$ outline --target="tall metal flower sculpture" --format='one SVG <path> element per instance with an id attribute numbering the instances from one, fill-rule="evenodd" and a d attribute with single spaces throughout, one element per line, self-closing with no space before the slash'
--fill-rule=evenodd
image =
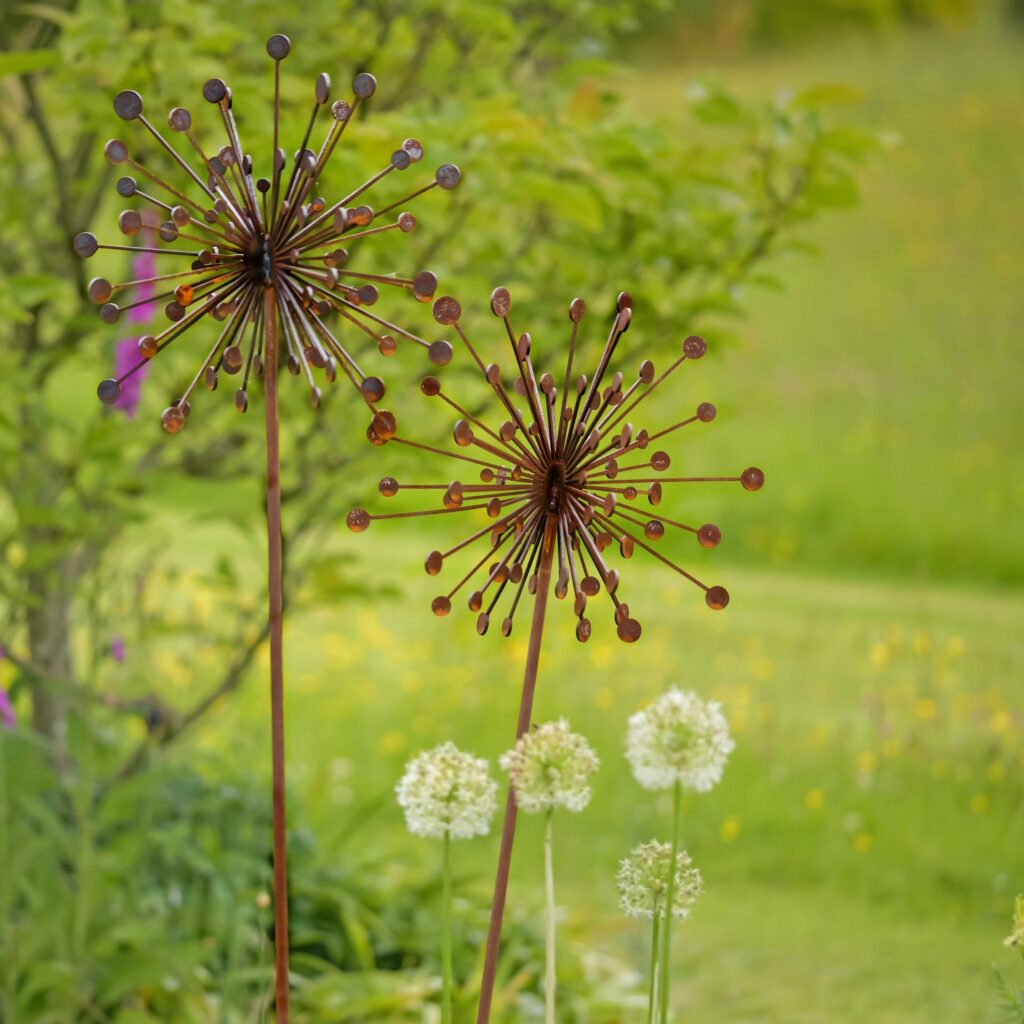
<path id="1" fill-rule="evenodd" d="M 104 147 L 108 163 L 133 171 L 117 180 L 118 194 L 165 213 L 157 234 L 166 247 L 101 244 L 91 232 L 78 233 L 73 243 L 76 254 L 87 259 L 101 249 L 148 253 L 184 264 L 185 268 L 119 284 L 95 277 L 87 288 L 103 322 L 114 324 L 123 312 L 154 298 L 150 293 L 126 302 L 121 296 L 156 285 L 170 326 L 138 339 L 138 359 L 116 378 L 101 381 L 97 395 L 108 405 L 117 401 L 124 383 L 190 328 L 212 321 L 222 323 L 183 394 L 161 414 L 164 430 L 177 434 L 189 419 L 192 395 L 201 380 L 210 391 L 216 389 L 221 373 L 242 376 L 234 401 L 240 413 L 248 408 L 250 380 L 262 377 L 265 396 L 269 605 L 274 833 L 275 984 L 277 1021 L 288 1021 L 288 939 L 283 704 L 281 498 L 279 474 L 278 363 L 307 379 L 314 408 L 322 400 L 314 369 L 332 383 L 340 366 L 373 414 L 369 431 L 374 438 L 390 438 L 396 430 L 395 415 L 378 405 L 386 392 L 381 378 L 367 375 L 324 319 L 333 312 L 374 339 L 384 356 L 395 353 L 396 335 L 425 347 L 432 362 L 443 366 L 453 354 L 446 341 L 428 342 L 372 312 L 380 284 L 405 289 L 421 302 L 433 299 L 437 279 L 427 270 L 406 278 L 348 270 L 348 243 L 390 231 L 411 232 L 417 223 L 411 212 L 393 212 L 434 187 L 453 189 L 461 177 L 454 164 L 441 165 L 433 179 L 404 197 L 374 210 L 361 200 L 379 181 L 420 161 L 424 149 L 415 138 L 404 141 L 381 170 L 331 204 L 319 192 L 321 176 L 358 107 L 374 94 L 377 81 L 366 72 L 354 76 L 352 99 L 330 103 L 330 78 L 322 73 L 316 79 L 314 105 L 299 148 L 291 159 L 279 145 L 281 63 L 292 49 L 286 35 L 271 36 L 266 49 L 274 64 L 273 151 L 269 177 L 254 177 L 253 159 L 243 149 L 233 111 L 231 90 L 220 78 L 205 82 L 202 97 L 217 108 L 227 143 L 209 154 L 193 132 L 191 112 L 178 106 L 167 115 L 170 130 L 185 139 L 198 161 L 194 168 L 145 116 L 141 95 L 128 89 L 115 97 L 114 110 L 124 121 L 137 122 L 185 177 L 181 185 L 171 184 L 132 157 L 126 143 L 113 139 Z M 124 236 L 139 235 L 144 215 L 135 208 L 122 211 L 117 223 Z M 307 148 L 318 119 L 326 108 L 330 124 L 319 148 Z"/>
<path id="2" fill-rule="evenodd" d="M 627 417 L 683 364 L 703 357 L 707 346 L 699 336 L 686 337 L 680 354 L 658 375 L 651 360 L 644 359 L 631 383 L 610 368 L 616 348 L 633 320 L 630 295 L 621 293 L 611 328 L 593 374 L 574 376 L 578 333 L 586 305 L 577 297 L 569 306 L 571 329 L 566 364 L 560 391 L 552 374 L 536 372 L 530 334 L 517 335 L 510 318 L 511 300 L 506 288 L 495 289 L 490 310 L 502 321 L 516 361 L 510 391 L 497 364 L 486 365 L 460 324 L 461 307 L 453 297 L 439 297 L 432 307 L 436 321 L 453 327 L 493 393 L 496 420 L 489 424 L 456 402 L 433 375 L 421 381 L 423 395 L 441 400 L 459 415 L 452 434 L 459 452 L 434 448 L 394 434 L 387 440 L 456 460 L 463 469 L 479 475 L 479 481 L 401 484 L 391 476 L 380 480 L 380 494 L 391 498 L 403 490 L 441 491 L 441 508 L 373 514 L 359 507 L 346 517 L 350 530 L 363 532 L 376 520 L 480 512 L 493 519 L 445 551 L 430 551 L 424 564 L 428 575 L 438 575 L 449 560 L 478 543 L 484 552 L 449 590 L 431 602 L 435 615 L 448 615 L 455 595 L 478 579 L 466 602 L 477 616 L 477 633 L 487 633 L 494 611 L 511 583 L 513 593 L 499 628 L 508 637 L 525 589 L 535 596 L 517 728 L 517 739 L 529 729 L 548 597 L 556 567 L 555 596 L 562 599 L 572 591 L 577 640 L 587 642 L 592 630 L 588 604 L 604 591 L 618 637 L 629 644 L 640 639 L 642 627 L 620 595 L 620 576 L 605 555 L 614 546 L 625 560 L 641 548 L 701 590 L 710 609 L 725 609 L 730 597 L 724 587 L 707 585 L 656 549 L 668 528 L 691 533 L 703 548 L 717 547 L 722 533 L 714 524 L 690 525 L 651 511 L 662 503 L 664 486 L 722 481 L 740 483 L 747 492 L 761 489 L 765 477 L 753 466 L 734 476 L 667 476 L 673 459 L 654 443 L 692 424 L 707 424 L 716 418 L 716 407 L 704 401 L 690 414 L 660 430 L 634 429 Z M 477 1021 L 488 1021 L 517 815 L 514 792 L 508 792 Z"/>

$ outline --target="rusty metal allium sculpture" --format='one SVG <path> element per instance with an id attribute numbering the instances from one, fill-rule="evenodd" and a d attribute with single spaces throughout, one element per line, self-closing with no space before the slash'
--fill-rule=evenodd
<path id="1" fill-rule="evenodd" d="M 234 398 L 239 412 L 247 411 L 250 379 L 262 377 L 266 402 L 267 507 L 274 841 L 275 979 L 277 1021 L 288 1021 L 288 950 L 282 646 L 282 570 L 277 381 L 281 357 L 292 374 L 305 374 L 315 408 L 322 397 L 312 372 L 317 369 L 333 382 L 339 365 L 373 413 L 368 433 L 374 438 L 391 438 L 397 426 L 394 414 L 378 406 L 386 391 L 381 378 L 367 375 L 324 320 L 332 311 L 374 339 L 383 355 L 395 353 L 397 335 L 423 346 L 434 364 L 445 365 L 453 354 L 448 341 L 428 342 L 369 311 L 382 284 L 407 289 L 422 303 L 432 300 L 437 281 L 428 270 L 406 278 L 349 271 L 344 243 L 393 230 L 408 234 L 417 226 L 413 214 L 404 211 L 383 223 L 381 219 L 434 187 L 453 189 L 461 177 L 455 165 L 442 165 L 430 182 L 379 209 L 352 204 L 392 172 L 401 172 L 423 158 L 422 144 L 410 138 L 391 154 L 388 165 L 331 205 L 317 191 L 322 173 L 355 112 L 377 90 L 373 75 L 355 75 L 352 101 L 338 100 L 329 106 L 330 126 L 318 150 L 307 148 L 317 119 L 330 100 L 330 77 L 317 76 L 314 105 L 299 150 L 290 159 L 278 145 L 280 113 L 280 63 L 291 52 L 290 40 L 281 34 L 271 36 L 266 49 L 274 63 L 273 158 L 269 177 L 254 178 L 253 160 L 243 149 L 233 112 L 231 90 L 220 78 L 203 85 L 203 97 L 218 109 L 227 144 L 208 156 L 193 132 L 190 111 L 178 106 L 167 115 L 171 131 L 184 137 L 198 159 L 196 171 L 144 115 L 141 95 L 128 89 L 115 97 L 114 110 L 124 121 L 137 121 L 187 178 L 179 189 L 133 159 L 125 142 L 113 139 L 104 147 L 108 163 L 134 171 L 118 180 L 117 193 L 166 213 L 156 232 L 166 248 L 100 244 L 91 232 L 78 233 L 73 243 L 76 254 L 87 259 L 101 249 L 149 252 L 187 263 L 189 268 L 115 285 L 100 277 L 89 282 L 88 293 L 104 323 L 116 323 L 122 312 L 153 298 L 113 302 L 129 289 L 157 284 L 170 326 L 138 340 L 139 360 L 118 377 L 100 382 L 97 395 L 108 405 L 117 401 L 122 383 L 190 328 L 211 321 L 223 323 L 183 395 L 161 415 L 164 430 L 177 434 L 189 419 L 191 395 L 201 380 L 214 391 L 221 373 L 243 376 Z M 118 226 L 127 237 L 140 234 L 144 214 L 129 208 L 119 215 Z"/>
<path id="2" fill-rule="evenodd" d="M 564 599 L 572 589 L 577 638 L 583 643 L 592 635 L 587 603 L 604 590 L 619 638 L 628 643 L 640 639 L 642 626 L 619 595 L 620 573 L 609 565 L 604 553 L 615 545 L 624 560 L 642 548 L 703 591 L 709 608 L 725 609 L 730 597 L 722 586 L 707 586 L 654 547 L 669 527 L 693 534 L 702 547 L 714 548 L 722 537 L 715 524 L 689 525 L 649 511 L 633 502 L 645 499 L 651 508 L 661 504 L 664 484 L 722 481 L 740 483 L 747 492 L 761 489 L 765 474 L 753 466 L 734 476 L 670 476 L 671 456 L 653 444 L 686 426 L 713 421 L 716 407 L 705 401 L 681 420 L 657 431 L 635 430 L 626 418 L 682 364 L 704 356 L 706 341 L 694 335 L 684 339 L 681 354 L 658 376 L 652 361 L 644 359 L 632 383 L 610 368 L 617 345 L 633 320 L 630 295 L 621 293 L 611 329 L 593 374 L 574 376 L 578 332 L 586 304 L 578 297 L 569 306 L 571 332 L 561 393 L 551 373 L 536 373 L 530 334 L 516 335 L 510 318 L 511 300 L 506 288 L 496 288 L 491 297 L 491 311 L 502 320 L 516 360 L 512 391 L 527 403 L 523 411 L 505 385 L 498 364 L 486 365 L 460 325 L 461 305 L 451 297 L 440 297 L 432 307 L 436 321 L 453 327 L 492 390 L 501 424 L 489 424 L 457 403 L 432 375 L 421 381 L 421 392 L 444 402 L 459 415 L 452 434 L 457 448 L 473 450 L 473 455 L 430 447 L 394 434 L 388 440 L 451 458 L 479 477 L 480 483 L 401 484 L 391 476 L 380 480 L 380 494 L 389 498 L 404 490 L 442 491 L 440 509 L 374 514 L 358 507 L 347 515 L 348 528 L 360 533 L 376 520 L 483 511 L 493 520 L 444 552 L 431 551 L 424 564 L 428 575 L 438 575 L 448 560 L 478 542 L 487 550 L 449 591 L 433 599 L 432 610 L 442 617 L 450 612 L 452 598 L 479 574 L 483 582 L 468 595 L 468 607 L 477 614 L 477 633 L 486 634 L 494 611 L 510 583 L 514 591 L 500 627 L 507 637 L 525 588 L 535 597 L 517 728 L 517 739 L 530 727 L 543 627 L 552 576 L 557 565 L 555 596 Z M 516 805 L 511 788 L 507 797 L 477 1022 L 488 1022 L 516 821 Z"/>

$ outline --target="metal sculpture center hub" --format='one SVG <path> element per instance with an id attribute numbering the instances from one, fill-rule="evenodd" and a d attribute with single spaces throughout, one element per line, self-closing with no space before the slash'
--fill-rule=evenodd
<path id="1" fill-rule="evenodd" d="M 275 247 L 269 234 L 263 233 L 253 241 L 245 261 L 248 266 L 253 277 L 268 288 L 273 282 L 273 277 L 275 254 Z"/>
<path id="2" fill-rule="evenodd" d="M 564 464 L 559 460 L 553 460 L 547 468 L 544 492 L 547 496 L 548 509 L 555 514 L 561 510 L 566 490 L 566 478 Z"/>

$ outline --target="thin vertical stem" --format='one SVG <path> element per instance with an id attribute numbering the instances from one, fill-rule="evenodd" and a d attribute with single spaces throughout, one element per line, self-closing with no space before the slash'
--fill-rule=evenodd
<path id="1" fill-rule="evenodd" d="M 553 810 L 547 810 L 544 842 L 545 862 L 545 890 L 546 894 L 545 917 L 546 939 L 545 943 L 546 959 L 545 990 L 545 1024 L 555 1024 L 556 994 L 556 938 L 553 851 Z"/>
<path id="2" fill-rule="evenodd" d="M 681 784 L 677 779 L 673 788 L 673 817 L 671 850 L 666 887 L 665 920 L 662 957 L 660 988 L 660 998 L 661 1024 L 669 1024 L 669 1001 L 671 986 L 671 939 L 675 893 L 676 864 L 679 850 L 681 815 Z"/>
<path id="3" fill-rule="evenodd" d="M 266 511 L 268 544 L 268 616 L 270 647 L 273 813 L 273 874 L 275 942 L 275 1003 L 277 1024 L 289 1024 L 289 969 L 284 727 L 283 662 L 283 587 L 279 432 L 277 391 L 278 375 L 278 327 L 276 291 L 267 287 L 264 299 L 264 361 L 267 477 Z"/>
<path id="4" fill-rule="evenodd" d="M 508 789 L 486 948 L 477 1018 L 477 1024 L 489 1024 L 501 932 L 516 824 L 517 808 L 511 783 Z M 538 575 L 538 582 L 530 633 L 516 735 L 517 739 L 529 729 L 536 684 L 545 614 L 550 587 L 557 516 L 549 515 L 543 540 Z"/>
<path id="5" fill-rule="evenodd" d="M 647 1020 L 647 1024 L 654 1024 L 658 975 L 658 962 L 660 950 L 659 945 L 661 912 L 655 901 L 652 925 L 649 994 Z"/>
<path id="6" fill-rule="evenodd" d="M 15 944 L 16 934 L 13 922 L 13 880 L 9 871 L 0 871 L 0 945 L 5 951 L 4 963 L 3 1006 L 2 1019 L 10 1024 L 16 1024 L 15 981 L 17 977 L 18 956 Z M 10 802 L 8 794 L 7 757 L 7 739 L 0 733 L 0 856 L 4 865 L 10 864 L 13 857 L 12 840 L 13 816 L 10 812 Z"/>
<path id="7" fill-rule="evenodd" d="M 451 834 L 446 831 L 443 839 L 442 917 L 441 921 L 442 935 L 442 977 L 441 1014 L 442 1024 L 451 1024 L 452 1018 L 452 912 L 452 885 Z"/>

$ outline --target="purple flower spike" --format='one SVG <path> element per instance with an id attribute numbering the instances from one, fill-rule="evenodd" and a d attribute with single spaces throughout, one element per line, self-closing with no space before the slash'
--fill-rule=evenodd
<path id="1" fill-rule="evenodd" d="M 116 662 L 121 663 L 125 660 L 126 652 L 125 643 L 123 637 L 117 636 L 111 641 L 110 650 L 111 655 Z"/>
<path id="2" fill-rule="evenodd" d="M 130 419 L 135 417 L 141 398 L 142 384 L 148 372 L 148 364 L 123 381 L 119 396 L 112 406 L 122 411 Z M 146 324 L 156 315 L 157 304 L 151 300 L 155 292 L 155 284 L 138 285 L 138 299 L 149 300 L 127 311 L 126 320 L 134 324 Z M 131 370 L 139 360 L 136 336 L 118 341 L 115 348 L 115 377 L 119 379 Z M 155 253 L 140 252 L 132 260 L 132 277 L 136 280 L 144 280 L 156 276 L 157 272 Z"/>
<path id="3" fill-rule="evenodd" d="M 16 715 L 8 694 L 5 689 L 0 688 L 0 725 L 8 729 L 13 729 L 16 724 Z"/>

